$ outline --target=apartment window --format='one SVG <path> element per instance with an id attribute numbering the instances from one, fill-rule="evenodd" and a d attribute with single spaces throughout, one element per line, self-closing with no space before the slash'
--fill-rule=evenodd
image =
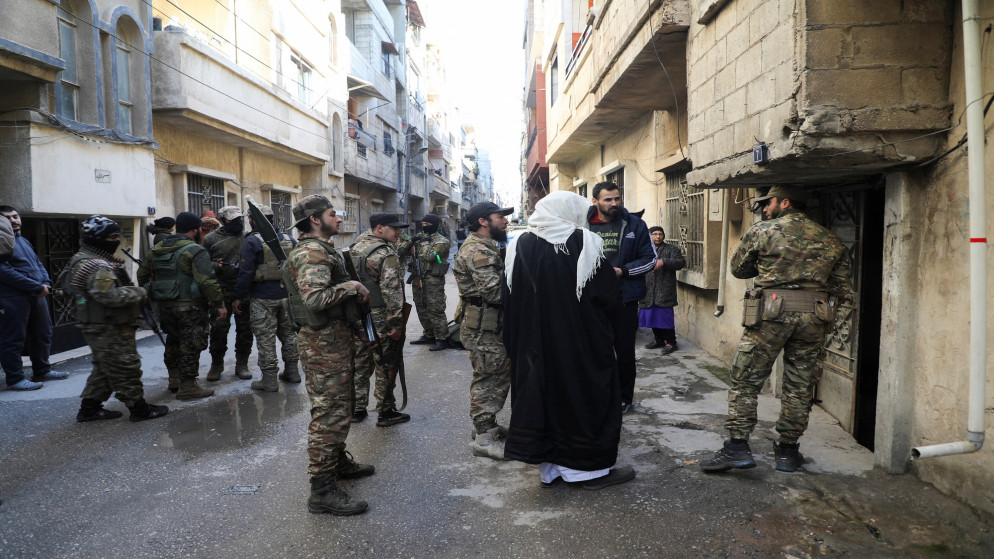
<path id="1" fill-rule="evenodd" d="M 666 205 L 668 242 L 678 246 L 683 250 L 687 265 L 685 270 L 700 273 L 704 273 L 705 238 L 708 210 L 705 190 L 689 187 L 686 178 L 688 168 L 675 168 L 665 173 L 666 181 Z"/>
<path id="2" fill-rule="evenodd" d="M 583 184 L 576 187 L 576 193 L 580 196 L 587 198 L 588 196 L 588 187 L 587 182 Z M 543 188 L 544 190 L 544 185 Z"/>
<path id="3" fill-rule="evenodd" d="M 226 205 L 224 183 L 223 179 L 190 173 L 187 176 L 187 193 L 188 211 L 199 215 L 208 210 L 216 212 Z"/>
<path id="4" fill-rule="evenodd" d="M 132 134 L 132 113 L 133 105 L 131 93 L 130 78 L 130 50 L 119 44 L 116 48 L 116 80 L 117 98 L 116 129 L 127 134 Z"/>
<path id="5" fill-rule="evenodd" d="M 344 216 L 341 228 L 342 232 L 356 232 L 358 227 L 358 215 L 357 213 L 358 203 L 358 198 L 346 198 L 344 201 Z"/>
<path id="6" fill-rule="evenodd" d="M 274 225 L 277 230 L 284 231 L 288 230 L 293 225 L 292 214 L 291 194 L 287 192 L 272 191 L 271 194 L 270 206 L 274 214 Z"/>
<path id="7" fill-rule="evenodd" d="M 550 85 L 549 89 L 550 93 L 550 105 L 554 104 L 558 98 L 559 90 L 559 81 L 558 60 L 557 56 L 553 61 L 550 74 L 549 73 Z"/>
<path id="8" fill-rule="evenodd" d="M 384 131 L 384 153 L 389 156 L 394 155 L 395 151 L 393 144 L 393 138 L 391 133 L 385 130 Z"/>
<path id="9" fill-rule="evenodd" d="M 382 67 L 384 75 L 388 78 L 392 78 L 391 69 L 391 64 L 390 53 L 386 52 L 382 52 L 381 56 L 382 58 Z"/>
<path id="10" fill-rule="evenodd" d="M 296 73 L 295 80 L 297 84 L 297 98 L 306 105 L 310 105 L 310 98 L 312 71 L 309 65 L 301 60 L 298 56 L 291 56 L 291 62 Z"/>
<path id="11" fill-rule="evenodd" d="M 65 68 L 60 74 L 61 89 L 57 101 L 57 109 L 59 116 L 78 121 L 77 111 L 79 87 L 79 82 L 77 73 L 76 32 L 76 26 L 70 20 L 72 16 L 60 7 L 59 12 L 60 17 L 59 22 L 60 55 L 65 63 Z"/>
<path id="12" fill-rule="evenodd" d="M 343 10 L 345 21 L 345 32 L 347 37 L 352 44 L 355 45 L 356 39 L 356 15 L 355 10 Z"/>
<path id="13" fill-rule="evenodd" d="M 619 192 L 621 200 L 621 204 L 624 205 L 625 201 L 625 195 L 624 166 L 618 169 L 605 175 L 605 181 L 616 184 L 619 188 Z"/>
<path id="14" fill-rule="evenodd" d="M 362 143 L 357 141 L 357 152 L 358 156 L 363 158 L 367 158 L 367 146 Z"/>

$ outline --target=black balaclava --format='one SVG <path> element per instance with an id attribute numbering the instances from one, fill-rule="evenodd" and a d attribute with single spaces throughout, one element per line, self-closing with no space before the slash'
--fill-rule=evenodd
<path id="1" fill-rule="evenodd" d="M 430 224 L 429 226 L 422 225 L 422 231 L 428 234 L 433 234 L 437 232 L 439 228 L 440 222 L 440 218 L 433 214 L 426 214 L 421 220 L 421 222 L 426 222 Z"/>
<path id="2" fill-rule="evenodd" d="M 223 224 L 224 231 L 230 235 L 237 235 L 241 234 L 244 230 L 244 220 L 239 218 L 227 222 Z"/>

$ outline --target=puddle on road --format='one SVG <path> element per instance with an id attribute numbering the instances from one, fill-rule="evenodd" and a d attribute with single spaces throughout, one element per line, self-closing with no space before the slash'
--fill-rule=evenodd
<path id="1" fill-rule="evenodd" d="M 249 393 L 214 401 L 202 406 L 187 408 L 180 411 L 157 441 L 158 447 L 173 448 L 192 454 L 222 451 L 254 443 L 270 435 L 279 423 L 304 409 L 307 399 L 306 395 L 281 391 L 267 394 Z"/>

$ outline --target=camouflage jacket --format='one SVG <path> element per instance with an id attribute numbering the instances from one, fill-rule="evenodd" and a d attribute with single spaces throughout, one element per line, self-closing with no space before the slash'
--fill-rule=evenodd
<path id="1" fill-rule="evenodd" d="M 451 244 L 449 240 L 441 234 L 436 232 L 430 236 L 429 240 L 417 243 L 417 257 L 419 258 L 422 269 L 426 273 L 430 269 L 431 265 L 440 262 L 445 263 L 448 259 Z"/>
<path id="2" fill-rule="evenodd" d="M 233 290 L 236 284 L 238 275 L 238 264 L 241 254 L 241 250 L 246 234 L 231 235 L 222 228 L 210 233 L 203 238 L 202 244 L 209 252 L 218 282 L 225 290 Z M 221 266 L 216 262 L 220 259 L 222 262 Z"/>
<path id="3" fill-rule="evenodd" d="M 365 274 L 379 285 L 385 307 L 371 309 L 374 320 L 379 330 L 387 331 L 402 327 L 402 316 L 405 297 L 403 278 L 404 272 L 397 254 L 395 245 L 373 235 L 369 230 L 360 235 L 351 248 L 353 255 L 357 257 L 361 254 L 370 251 L 365 263 Z M 357 269 L 360 275 L 364 273 L 357 264 Z"/>
<path id="4" fill-rule="evenodd" d="M 191 276 L 199 288 L 201 297 L 211 304 L 213 308 L 221 307 L 224 303 L 222 292 L 215 275 L 208 251 L 199 245 L 183 252 L 178 259 L 178 268 L 180 273 Z M 154 274 L 154 257 L 172 252 L 191 244 L 197 244 L 191 239 L 183 235 L 172 235 L 165 240 L 155 245 L 152 251 L 152 257 L 146 258 L 138 271 L 137 277 L 139 285 L 146 285 L 152 278 Z M 159 306 L 179 306 L 192 303 L 201 303 L 205 301 L 193 301 L 180 299 L 175 301 L 159 302 Z"/>
<path id="5" fill-rule="evenodd" d="M 312 312 L 318 313 L 328 308 L 340 305 L 359 293 L 347 273 L 343 256 L 331 243 L 324 241 L 313 234 L 302 234 L 298 240 L 298 244 L 288 256 L 287 264 L 290 276 L 297 284 L 303 304 Z"/>
<path id="6" fill-rule="evenodd" d="M 124 323 L 132 320 L 140 314 L 140 306 L 146 298 L 146 291 L 142 288 L 133 285 L 124 268 L 123 262 L 102 251 L 83 245 L 66 266 L 66 274 L 60 285 L 67 292 L 82 298 L 89 306 L 106 307 L 113 310 L 100 312 L 110 320 L 96 320 L 98 322 Z M 77 313 L 77 319 L 82 323 L 92 323 L 99 314 L 91 313 Z"/>
<path id="7" fill-rule="evenodd" d="M 501 286 L 505 266 L 500 254 L 496 241 L 474 232 L 470 234 L 457 253 L 453 268 L 453 272 L 462 298 L 480 296 L 488 303 L 496 305 L 501 304 Z"/>
<path id="8" fill-rule="evenodd" d="M 794 209 L 787 209 L 774 219 L 754 223 L 743 236 L 730 261 L 730 270 L 733 276 L 740 279 L 755 278 L 755 286 L 765 288 L 779 287 L 785 289 L 823 289 L 844 300 L 851 291 L 851 270 L 848 251 L 836 234 L 811 220 L 806 214 Z"/>

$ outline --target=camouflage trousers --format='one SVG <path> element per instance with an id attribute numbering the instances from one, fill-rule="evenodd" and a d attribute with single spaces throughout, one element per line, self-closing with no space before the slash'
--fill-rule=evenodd
<path id="1" fill-rule="evenodd" d="M 104 403 L 115 393 L 118 400 L 130 408 L 144 397 L 141 364 L 140 358 L 136 348 L 135 333 L 136 329 L 133 324 L 81 324 L 81 329 L 85 340 L 92 350 L 92 369 L 80 398 L 90 398 Z"/>
<path id="2" fill-rule="evenodd" d="M 728 396 L 729 410 L 725 425 L 732 438 L 748 439 L 757 422 L 758 396 L 766 379 L 770 376 L 772 366 L 780 351 L 784 350 L 784 373 L 780 415 L 775 427 L 784 443 L 795 443 L 806 429 L 815 391 L 822 374 L 823 345 L 827 324 L 817 319 L 813 313 L 785 312 L 775 320 L 764 320 L 757 328 L 746 328 L 740 341 L 731 376 L 731 388 Z"/>
<path id="3" fill-rule="evenodd" d="M 464 322 L 460 331 L 463 344 L 470 352 L 470 358 L 473 368 L 473 376 L 470 388 L 470 415 L 477 433 L 481 433 L 497 425 L 496 416 L 505 405 L 511 382 L 511 372 L 510 361 L 500 337 L 497 333 L 470 328 Z"/>
<path id="4" fill-rule="evenodd" d="M 297 347 L 297 337 L 295 328 L 290 319 L 287 299 L 271 299 L 251 298 L 250 314 L 252 330 L 255 335 L 258 354 L 258 366 L 263 373 L 278 373 L 279 364 L 276 354 L 276 339 L 280 339 L 282 356 L 285 368 L 296 368 L 299 359 Z"/>
<path id="5" fill-rule="evenodd" d="M 445 277 L 438 278 L 426 275 L 424 281 L 424 301 L 422 301 L 420 289 L 413 287 L 414 296 L 413 296 L 419 320 L 423 328 L 424 336 L 445 341 L 448 335 L 448 321 L 446 317 Z"/>
<path id="6" fill-rule="evenodd" d="M 164 362 L 171 378 L 184 379 L 194 379 L 198 376 L 200 355 L 208 346 L 209 321 L 207 308 L 202 306 L 191 306 L 171 307 L 159 305 L 160 325 L 166 336 L 166 345 L 164 355 Z"/>
<path id="7" fill-rule="evenodd" d="M 339 456 L 345 448 L 345 441 L 350 428 L 353 409 L 353 376 L 356 336 L 352 329 L 341 321 L 336 320 L 323 329 L 316 330 L 304 325 L 298 333 L 298 345 L 302 365 L 306 377 L 305 384 L 311 404 L 311 420 L 308 430 L 308 472 L 311 477 L 334 476 Z"/>
<path id="8" fill-rule="evenodd" d="M 228 336 L 231 326 L 231 321 L 233 316 L 236 328 L 235 351 L 236 358 L 241 357 L 247 359 L 251 352 L 253 341 L 253 333 L 249 313 L 235 314 L 232 307 L 233 297 L 229 291 L 224 290 L 224 303 L 229 316 L 223 321 L 212 321 L 210 328 L 210 354 L 214 363 L 223 361 L 228 345 Z"/>
<path id="9" fill-rule="evenodd" d="M 375 381 L 374 394 L 378 404 L 376 408 L 379 412 L 396 409 L 396 400 L 394 393 L 397 379 L 389 380 L 387 372 L 389 367 L 379 355 L 360 340 L 356 340 L 356 350 L 354 380 L 354 407 L 355 411 L 367 410 L 369 402 L 369 382 L 375 371 Z M 404 343 L 404 337 L 399 340 L 393 340 L 386 336 L 385 331 L 380 331 L 382 353 L 388 356 L 401 350 Z"/>

